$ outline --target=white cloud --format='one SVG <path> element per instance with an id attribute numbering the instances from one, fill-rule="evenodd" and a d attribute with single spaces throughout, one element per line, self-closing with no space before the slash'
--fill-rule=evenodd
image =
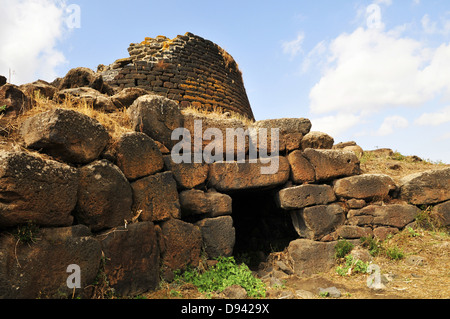
<path id="1" fill-rule="evenodd" d="M 0 51 L 0 73 L 8 77 L 9 69 L 14 70 L 14 75 L 11 81 L 18 84 L 35 81 L 39 78 L 47 80 L 53 80 L 56 76 L 56 68 L 62 64 L 67 62 L 64 55 L 56 46 L 59 40 L 63 38 L 67 30 L 64 21 L 64 14 L 65 2 L 58 0 L 1 0 L 0 25 L 0 36 L 1 40 Z"/>
<path id="2" fill-rule="evenodd" d="M 321 118 L 311 119 L 312 126 L 312 130 L 324 132 L 333 136 L 338 136 L 352 127 L 360 123 L 360 116 L 352 114 L 344 114 L 340 114 L 322 117 Z"/>
<path id="3" fill-rule="evenodd" d="M 286 42 L 286 41 L 282 43 L 282 48 L 284 53 L 289 55 L 292 57 L 294 57 L 299 54 L 302 50 L 302 46 L 304 39 L 305 38 L 304 33 L 299 33 L 296 39 L 291 41 Z"/>
<path id="4" fill-rule="evenodd" d="M 381 27 L 361 26 L 349 33 L 343 33 L 331 40 L 319 42 L 314 48 L 305 55 L 302 67 L 304 73 L 316 65 L 321 71 L 321 77 L 311 89 L 309 93 L 309 108 L 312 115 L 317 117 L 314 124 L 327 133 L 339 135 L 364 122 L 371 123 L 370 116 L 377 113 L 385 113 L 385 119 L 381 126 L 374 129 L 366 128 L 362 135 L 386 136 L 408 126 L 415 120 L 391 114 L 398 108 L 416 108 L 426 107 L 430 110 L 430 102 L 440 101 L 448 104 L 450 100 L 450 42 L 443 42 L 439 47 L 432 47 L 425 37 L 416 39 L 406 36 L 406 32 L 413 28 L 412 23 L 394 26 L 388 30 L 384 30 L 384 25 L 380 19 Z M 450 107 L 435 111 L 428 111 L 413 123 L 422 125 L 437 125 L 450 122 Z M 444 30 L 450 30 L 450 22 L 448 27 L 442 22 L 435 24 L 426 15 L 421 24 L 431 31 L 444 35 Z M 393 1 L 374 1 L 371 6 L 391 5 Z"/>
<path id="5" fill-rule="evenodd" d="M 428 74 L 422 74 L 422 69 L 427 62 L 430 69 L 429 73 L 437 72 L 429 59 L 430 51 L 418 41 L 412 39 L 399 37 L 398 33 L 384 32 L 378 29 L 369 29 L 359 28 L 350 34 L 341 34 L 328 45 L 328 52 L 329 60 L 318 83 L 310 90 L 310 109 L 312 113 L 319 114 L 336 111 L 361 112 L 370 113 L 394 106 L 417 106 L 430 99 L 437 89 L 431 85 Z M 441 79 L 434 79 L 434 86 L 438 81 L 441 88 L 450 84 L 450 73 L 446 73 Z M 446 45 L 439 52 L 450 60 L 450 52 L 446 52 Z"/>
<path id="6" fill-rule="evenodd" d="M 421 22 L 421 24 L 423 29 L 426 34 L 434 35 L 435 34 L 443 35 L 445 36 L 450 34 L 450 20 L 444 19 L 440 19 L 439 24 L 438 21 L 432 21 L 429 16 L 430 15 L 426 14 L 422 17 Z"/>
<path id="7" fill-rule="evenodd" d="M 426 125 L 431 126 L 437 126 L 445 123 L 450 122 L 450 106 L 448 106 L 436 112 L 432 113 L 426 113 L 422 114 L 419 118 L 415 120 L 415 123 L 419 125 L 426 126 Z"/>
<path id="8" fill-rule="evenodd" d="M 327 48 L 327 46 L 326 41 L 321 41 L 310 51 L 304 59 L 302 63 L 302 72 L 304 73 L 308 71 L 310 67 L 313 63 L 320 64 L 324 53 L 326 52 Z"/>
<path id="9" fill-rule="evenodd" d="M 381 136 L 385 136 L 390 135 L 395 132 L 395 129 L 407 128 L 409 124 L 408 120 L 406 118 L 399 116 L 390 116 L 386 118 L 385 119 L 375 135 Z"/>

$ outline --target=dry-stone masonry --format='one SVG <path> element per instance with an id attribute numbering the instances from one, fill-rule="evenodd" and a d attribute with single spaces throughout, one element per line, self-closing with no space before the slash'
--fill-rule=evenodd
<path id="1" fill-rule="evenodd" d="M 361 175 L 358 151 L 342 146 L 335 147 L 333 138 L 324 133 L 311 131 L 311 122 L 306 118 L 270 119 L 256 122 L 182 111 L 189 103 L 204 108 L 220 107 L 253 117 L 236 63 L 227 53 L 211 42 L 190 34 L 172 39 L 158 37 L 130 47 L 130 58 L 120 60 L 96 73 L 84 68 L 75 69 L 51 84 L 40 82 L 28 85 L 58 100 L 70 90 L 81 89 L 95 97 L 97 108 L 109 112 L 113 108 L 125 108 L 134 132 L 125 132 L 116 138 L 99 122 L 76 111 L 63 108 L 36 114 L 23 120 L 17 133 L 23 141 L 23 148 L 0 149 L 0 298 L 56 298 L 77 296 L 88 298 L 97 295 L 96 278 L 104 278 L 117 296 L 132 296 L 157 289 L 161 280 L 172 281 L 176 271 L 198 266 L 202 257 L 213 258 L 243 253 L 256 256 L 262 262 L 272 250 L 287 250 L 293 264 L 293 272 L 300 276 L 325 271 L 334 265 L 334 248 L 339 238 L 354 239 L 371 236 L 383 239 L 411 225 L 423 206 L 432 206 L 443 226 L 450 227 L 450 168 L 432 170 L 407 177 L 398 184 L 389 176 L 373 174 Z M 209 128 L 217 128 L 225 137 L 217 140 L 226 144 L 226 128 L 247 130 L 242 149 L 231 148 L 232 156 L 242 152 L 244 161 L 226 160 L 226 148 L 216 149 L 219 160 L 177 163 L 170 154 L 177 142 L 171 139 L 172 130 L 183 127 L 192 132 L 198 119 L 202 122 L 201 135 Z M 0 87 L 0 100 L 6 105 L 2 119 L 14 119 L 31 106 L 28 95 L 19 88 L 6 84 Z M 74 289 L 67 286 L 68 265 L 78 265 L 81 270 L 81 288 Z M 15 234 L 29 226 L 28 241 Z M 277 163 L 271 174 L 262 174 L 262 169 Z M 273 128 L 279 129 L 279 140 L 274 139 L 270 133 Z M 199 149 L 205 150 L 211 145 L 202 140 Z M 260 133 L 256 145 L 252 143 L 255 132 Z M 193 150 L 196 142 L 191 140 L 187 150 Z"/>
<path id="2" fill-rule="evenodd" d="M 178 102 L 182 107 L 191 106 L 207 109 L 218 107 L 240 113 L 251 119 L 254 118 L 247 96 L 243 82 L 242 75 L 236 62 L 227 52 L 212 42 L 190 33 L 171 39 L 161 36 L 154 38 L 146 38 L 140 43 L 132 43 L 128 49 L 130 58 L 120 59 L 106 67 L 101 65 L 100 70 L 105 82 L 112 87 L 121 89 L 130 88 L 140 88 L 168 98 Z"/>

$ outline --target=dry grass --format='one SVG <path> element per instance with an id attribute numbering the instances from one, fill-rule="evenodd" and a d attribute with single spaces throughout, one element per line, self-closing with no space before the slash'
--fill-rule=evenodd
<path id="1" fill-rule="evenodd" d="M 223 120 L 232 119 L 240 121 L 247 127 L 251 126 L 254 122 L 254 121 L 243 115 L 239 113 L 228 110 L 218 106 L 214 106 L 209 110 L 201 107 L 197 107 L 193 105 L 185 108 L 180 111 L 184 114 L 189 114 L 202 116 L 213 119 Z"/>
<path id="2" fill-rule="evenodd" d="M 404 156 L 397 152 L 392 155 L 378 154 L 375 152 L 365 152 L 360 160 L 362 173 L 367 174 L 385 174 L 391 176 L 398 184 L 402 178 L 408 175 L 419 172 L 435 169 L 442 169 L 450 167 L 450 164 L 438 163 L 434 163 L 428 160 L 421 160 L 413 156 Z"/>
<path id="3" fill-rule="evenodd" d="M 37 90 L 33 99 L 34 101 L 34 107 L 10 123 L 12 127 L 8 136 L 8 138 L 16 141 L 20 140 L 18 130 L 23 122 L 28 118 L 36 115 L 40 113 L 60 108 L 61 109 L 68 109 L 76 111 L 86 115 L 96 120 L 108 130 L 113 142 L 124 133 L 132 131 L 130 121 L 125 108 L 124 108 L 112 113 L 107 113 L 93 108 L 92 104 L 83 99 L 74 99 L 69 96 L 59 103 L 47 98 L 41 96 Z"/>
<path id="4" fill-rule="evenodd" d="M 384 246 L 397 247 L 406 255 L 400 260 L 393 260 L 383 256 L 375 257 L 372 262 L 380 267 L 382 275 L 388 275 L 393 280 L 387 284 L 385 289 L 378 291 L 369 289 L 366 284 L 368 275 L 362 274 L 343 277 L 337 274 L 334 268 L 325 274 L 321 274 L 321 277 L 332 281 L 341 291 L 343 298 L 360 299 L 375 299 L 379 298 L 390 299 L 445 299 L 450 298 L 450 272 L 448 268 L 450 261 L 450 235 L 444 231 L 439 233 L 417 229 L 416 231 L 418 235 L 413 237 L 407 229 L 385 241 Z M 415 264 L 408 259 L 412 256 L 420 256 L 424 262 Z"/>

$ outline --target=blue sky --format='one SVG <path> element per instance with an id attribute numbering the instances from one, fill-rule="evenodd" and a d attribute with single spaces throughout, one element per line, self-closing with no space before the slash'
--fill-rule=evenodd
<path id="1" fill-rule="evenodd" d="M 253 1 L 154 1 L 0 0 L 0 74 L 7 75 L 12 70 L 11 82 L 18 84 L 34 81 L 39 78 L 50 81 L 65 74 L 71 68 L 82 66 L 95 70 L 98 64 L 109 64 L 128 55 L 128 44 L 142 41 L 147 36 L 164 35 L 171 38 L 189 31 L 219 44 L 234 57 L 243 73 L 245 86 L 257 120 L 287 117 L 307 117 L 313 122 L 313 130 L 329 133 L 337 142 L 354 140 L 365 149 L 388 147 L 407 155 L 417 155 L 423 158 L 450 163 L 450 2 L 446 0 L 431 0 Z M 74 8 L 80 8 L 78 21 L 75 13 Z"/>

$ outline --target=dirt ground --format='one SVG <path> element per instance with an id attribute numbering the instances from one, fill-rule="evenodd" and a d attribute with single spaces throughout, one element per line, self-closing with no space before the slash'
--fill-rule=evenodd
<path id="1" fill-rule="evenodd" d="M 373 258 L 372 263 L 378 265 L 381 270 L 381 275 L 386 275 L 389 279 L 383 290 L 374 290 L 367 287 L 368 274 L 353 274 L 349 276 L 342 276 L 336 273 L 337 264 L 330 271 L 306 277 L 301 277 L 294 275 L 281 278 L 284 285 L 266 289 L 266 299 L 303 299 L 295 293 L 299 290 L 307 291 L 313 294 L 312 298 L 324 298 L 318 294 L 319 288 L 337 287 L 341 294 L 340 299 L 450 299 L 450 237 L 448 233 L 417 230 L 417 236 L 412 237 L 406 230 L 389 239 L 389 245 L 397 245 L 404 253 L 404 257 L 400 260 L 392 260 L 382 256 Z M 195 286 L 188 284 L 180 286 L 173 284 L 166 284 L 161 289 L 143 296 L 149 299 L 196 299 L 223 298 L 220 294 L 203 294 L 198 292 Z"/>

